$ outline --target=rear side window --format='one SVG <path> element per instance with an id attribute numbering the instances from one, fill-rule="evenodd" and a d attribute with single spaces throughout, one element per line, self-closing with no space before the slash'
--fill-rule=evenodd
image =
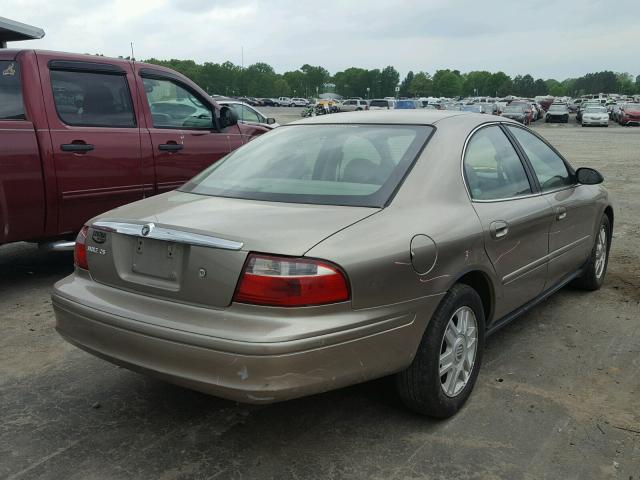
<path id="1" fill-rule="evenodd" d="M 159 128 L 213 129 L 213 118 L 211 109 L 199 98 L 177 83 L 169 80 L 145 78 L 143 80 L 147 99 L 152 116 L 153 126 Z"/>
<path id="2" fill-rule="evenodd" d="M 464 161 L 464 170 L 471 197 L 476 200 L 494 200 L 512 198 L 532 193 L 531 186 L 520 158 L 506 136 L 498 126 L 489 126 L 481 129 L 474 134 L 467 146 Z"/>
<path id="3" fill-rule="evenodd" d="M 25 116 L 21 89 L 19 65 L 13 61 L 0 61 L 0 120 L 24 120 Z"/>
<path id="4" fill-rule="evenodd" d="M 543 192 L 559 188 L 573 184 L 573 180 L 564 162 L 549 146 L 534 135 L 520 128 L 508 127 L 522 147 L 534 170 L 536 176 Z"/>
<path id="5" fill-rule="evenodd" d="M 54 100 L 59 118 L 66 124 L 74 126 L 117 127 L 135 127 L 136 124 L 131 96 L 125 75 L 69 71 L 51 71 L 50 73 Z"/>

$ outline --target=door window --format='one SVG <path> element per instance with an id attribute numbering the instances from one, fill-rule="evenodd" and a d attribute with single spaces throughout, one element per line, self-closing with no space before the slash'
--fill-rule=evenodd
<path id="1" fill-rule="evenodd" d="M 21 120 L 25 119 L 21 88 L 19 65 L 13 61 L 0 61 L 0 120 Z"/>
<path id="2" fill-rule="evenodd" d="M 125 76 L 109 74 L 69 71 L 51 71 L 50 74 L 55 106 L 59 117 L 65 124 L 76 126 L 120 127 L 135 127 L 136 125 L 131 96 Z"/>
<path id="3" fill-rule="evenodd" d="M 464 159 L 464 170 L 471 197 L 477 200 L 491 200 L 512 198 L 532 193 L 531 186 L 520 158 L 506 136 L 498 126 L 492 126 L 478 130 L 468 143 Z"/>
<path id="4" fill-rule="evenodd" d="M 515 137 L 525 152 L 534 170 L 536 176 L 543 192 L 559 188 L 573 184 L 573 180 L 562 158 L 552 150 L 549 146 L 534 135 L 527 131 L 520 128 L 508 127 Z"/>
<path id="5" fill-rule="evenodd" d="M 239 121 L 259 123 L 264 123 L 264 121 L 259 115 L 256 111 L 250 108 L 245 105 L 237 104 L 229 104 L 228 106 L 230 107 L 237 113 Z"/>
<path id="6" fill-rule="evenodd" d="M 212 111 L 205 102 L 177 83 L 170 80 L 144 78 L 143 82 L 149 107 L 152 115 L 153 127 L 158 128 L 201 129 L 213 129 L 213 120 Z"/>

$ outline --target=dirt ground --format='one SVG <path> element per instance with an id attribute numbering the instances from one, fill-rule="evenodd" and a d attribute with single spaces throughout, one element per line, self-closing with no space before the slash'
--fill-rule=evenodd
<path id="1" fill-rule="evenodd" d="M 485 360 L 475 391 L 464 409 L 449 421 L 434 421 L 409 413 L 396 398 L 389 378 L 315 396 L 270 406 L 246 406 L 199 394 L 118 368 L 70 346 L 56 334 L 49 296 L 53 282 L 71 272 L 72 255 L 45 253 L 26 243 L 0 246 L 0 479 L 292 479 L 315 478 L 401 479 L 474 478 L 503 479 L 640 479 L 640 128 L 582 128 L 572 123 L 565 125 L 541 124 L 534 126 L 575 165 L 599 168 L 615 201 L 615 229 L 608 274 L 603 289 L 589 293 L 566 288 L 488 340 Z M 282 124 L 297 117 L 300 109 L 268 109 Z"/>

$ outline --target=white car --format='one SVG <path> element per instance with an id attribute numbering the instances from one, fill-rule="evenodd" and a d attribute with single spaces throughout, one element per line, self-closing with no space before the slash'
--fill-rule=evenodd
<path id="1" fill-rule="evenodd" d="M 277 97 L 279 98 L 274 98 L 273 100 L 277 107 L 278 106 L 289 106 L 291 107 L 295 105 L 290 97 Z"/>
<path id="2" fill-rule="evenodd" d="M 581 123 L 583 127 L 592 125 L 608 127 L 609 121 L 609 115 L 605 106 L 587 106 L 582 114 L 582 119 Z"/>
<path id="3" fill-rule="evenodd" d="M 293 97 L 295 98 L 291 98 L 291 102 L 293 105 L 291 106 L 306 107 L 309 105 L 309 101 L 303 98 Z"/>
<path id="4" fill-rule="evenodd" d="M 359 111 L 364 110 L 368 110 L 369 108 L 368 102 L 366 100 L 358 99 L 349 99 L 343 101 L 338 107 L 342 112 Z"/>
<path id="5" fill-rule="evenodd" d="M 387 110 L 395 108 L 395 99 L 390 99 L 384 98 L 386 99 L 374 99 L 369 102 L 369 110 L 380 110 L 387 109 Z"/>

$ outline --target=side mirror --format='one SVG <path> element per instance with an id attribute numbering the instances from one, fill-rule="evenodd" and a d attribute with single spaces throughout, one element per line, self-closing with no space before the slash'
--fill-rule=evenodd
<path id="1" fill-rule="evenodd" d="M 581 184 L 588 185 L 593 185 L 602 183 L 604 181 L 604 177 L 595 169 L 583 167 L 584 168 L 579 168 L 576 172 L 577 181 Z"/>
<path id="2" fill-rule="evenodd" d="M 266 119 L 266 123 L 270 125 L 276 123 L 276 122 L 275 118 L 269 117 Z"/>
<path id="3" fill-rule="evenodd" d="M 220 115 L 219 120 L 220 128 L 223 129 L 238 124 L 238 115 L 234 110 L 227 106 L 222 106 L 220 109 Z"/>

